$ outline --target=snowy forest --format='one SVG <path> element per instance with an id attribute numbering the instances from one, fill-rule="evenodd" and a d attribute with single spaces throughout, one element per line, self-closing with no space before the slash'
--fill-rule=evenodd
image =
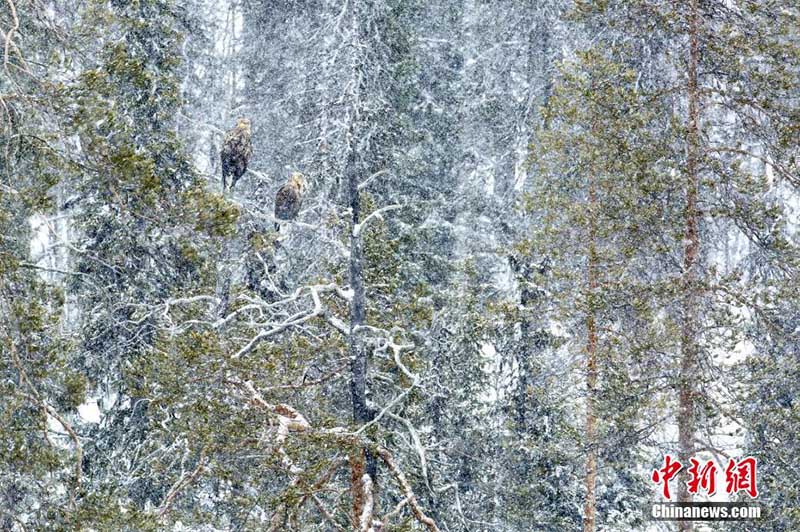
<path id="1" fill-rule="evenodd" d="M 0 531 L 498 531 L 800 531 L 800 5 L 797 0 L 0 0 Z M 692 490 L 685 470 L 670 482 L 674 501 L 751 501 L 754 493 L 726 493 L 723 473 L 730 460 L 756 458 L 760 520 L 654 522 L 646 506 L 664 497 L 655 477 L 667 457 L 715 462 L 721 474 L 715 493 Z"/>

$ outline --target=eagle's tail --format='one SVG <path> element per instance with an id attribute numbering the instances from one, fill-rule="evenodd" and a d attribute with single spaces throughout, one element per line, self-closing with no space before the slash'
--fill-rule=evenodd
<path id="1" fill-rule="evenodd" d="M 222 157 L 221 164 L 222 187 L 224 192 L 232 189 L 235 182 L 235 177 L 233 169 L 229 161 L 224 157 Z"/>

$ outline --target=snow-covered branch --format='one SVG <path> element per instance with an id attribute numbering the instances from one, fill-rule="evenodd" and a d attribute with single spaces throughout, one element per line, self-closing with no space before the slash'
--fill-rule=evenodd
<path id="1" fill-rule="evenodd" d="M 358 184 L 357 189 L 360 191 L 364 189 L 373 181 L 380 176 L 388 173 L 388 169 L 383 169 L 373 174 L 366 179 L 362 182 Z"/>
<path id="2" fill-rule="evenodd" d="M 352 237 L 359 238 L 363 230 L 370 222 L 376 219 L 383 219 L 383 214 L 390 211 L 403 208 L 406 205 L 397 204 L 386 206 L 372 212 L 362 221 L 353 227 Z"/>

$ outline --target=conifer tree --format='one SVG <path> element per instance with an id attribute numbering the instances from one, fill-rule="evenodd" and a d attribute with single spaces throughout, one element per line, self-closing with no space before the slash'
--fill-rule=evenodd
<path id="1" fill-rule="evenodd" d="M 716 433 L 730 411 L 720 405 L 719 353 L 731 349 L 757 330 L 759 336 L 766 333 L 763 321 L 745 325 L 738 317 L 743 312 L 756 316 L 769 311 L 771 305 L 758 295 L 779 288 L 796 276 L 797 243 L 792 241 L 786 197 L 796 194 L 796 143 L 788 139 L 797 133 L 797 105 L 791 94 L 797 82 L 798 60 L 796 37 L 797 7 L 790 2 L 663 2 L 655 0 L 639 0 L 630 2 L 580 2 L 577 8 L 587 20 L 610 27 L 606 46 L 639 72 L 642 89 L 668 138 L 667 151 L 659 164 L 673 171 L 661 174 L 662 186 L 672 190 L 672 199 L 679 198 L 682 212 L 665 229 L 672 237 L 665 242 L 669 268 L 661 271 L 676 281 L 674 290 L 664 292 L 661 306 L 670 310 L 670 320 L 680 330 L 675 352 L 679 360 L 670 381 L 677 399 L 678 457 L 684 465 L 695 453 L 719 454 Z M 729 242 L 747 242 L 744 256 L 724 256 Z M 661 44 L 643 57 L 636 44 L 656 41 Z M 685 482 L 679 483 L 678 501 L 691 501 Z M 679 528 L 691 530 L 691 523 L 685 522 Z"/>
<path id="2" fill-rule="evenodd" d="M 645 372 L 659 369 L 657 362 L 646 357 L 654 354 L 653 320 L 655 297 L 641 288 L 658 251 L 650 239 L 663 223 L 664 189 L 651 183 L 659 167 L 650 165 L 660 154 L 658 136 L 653 127 L 654 114 L 648 109 L 646 97 L 637 89 L 635 71 L 599 50 L 580 51 L 577 61 L 565 63 L 545 109 L 546 124 L 538 131 L 530 152 L 535 179 L 524 206 L 534 219 L 532 237 L 519 244 L 521 252 L 546 260 L 552 270 L 541 278 L 546 294 L 540 307 L 566 330 L 564 340 L 581 349 L 570 354 L 580 361 L 585 393 L 581 403 L 585 413 L 580 425 L 579 445 L 585 457 L 583 530 L 594 530 L 597 524 L 597 485 L 599 481 L 606 496 L 612 495 L 615 478 L 611 471 L 639 453 L 636 449 L 650 429 L 643 421 L 625 426 L 632 412 L 643 412 L 652 407 L 645 398 L 655 391 Z M 627 508 L 634 508 L 642 488 L 631 482 L 622 494 Z M 608 523 L 615 510 L 603 501 L 601 522 Z M 619 440 L 625 441 L 625 453 L 620 453 Z M 598 481 L 598 470 L 609 470 Z M 600 457 L 612 463 L 598 465 Z"/>

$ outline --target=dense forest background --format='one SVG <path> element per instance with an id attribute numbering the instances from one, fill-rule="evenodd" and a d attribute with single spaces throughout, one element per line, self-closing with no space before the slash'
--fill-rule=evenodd
<path id="1" fill-rule="evenodd" d="M 0 33 L 0 530 L 593 531 L 676 530 L 675 524 L 649 522 L 643 509 L 661 493 L 649 477 L 669 453 L 686 464 L 693 455 L 725 465 L 730 457 L 756 456 L 765 518 L 737 525 L 709 523 L 695 529 L 800 531 L 800 232 L 800 7 L 795 0 L 1 0 Z M 241 116 L 252 121 L 253 154 L 248 171 L 231 192 L 221 190 L 219 153 L 225 134 Z M 297 170 L 310 184 L 298 219 L 274 230 L 274 192 Z M 693 497 L 673 483 L 681 501 Z"/>

